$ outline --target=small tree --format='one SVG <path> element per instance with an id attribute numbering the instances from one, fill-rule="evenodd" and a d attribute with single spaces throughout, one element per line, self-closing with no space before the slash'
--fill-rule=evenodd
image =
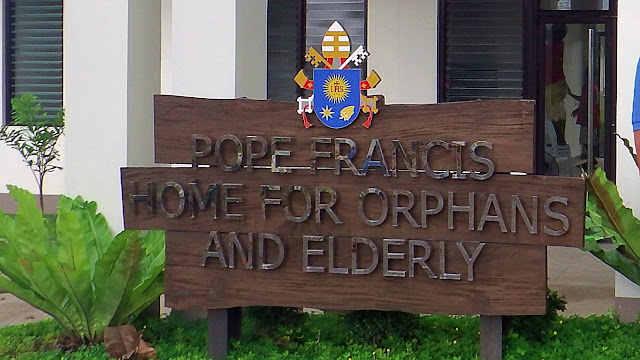
<path id="1" fill-rule="evenodd" d="M 29 167 L 37 183 L 40 199 L 40 209 L 44 211 L 43 192 L 44 179 L 46 174 L 62 168 L 55 164 L 61 155 L 56 147 L 57 142 L 64 131 L 64 110 L 61 109 L 53 119 L 47 119 L 45 110 L 33 94 L 24 94 L 11 100 L 13 124 L 3 126 L 0 130 L 0 139 L 12 148 L 18 150 L 25 162 Z"/>

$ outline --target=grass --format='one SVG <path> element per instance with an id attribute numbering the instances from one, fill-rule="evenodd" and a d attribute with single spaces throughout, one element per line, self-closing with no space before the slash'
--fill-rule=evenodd
<path id="1" fill-rule="evenodd" d="M 383 340 L 379 347 L 355 341 L 349 329 L 345 327 L 342 316 L 333 314 L 308 316 L 303 326 L 290 329 L 281 328 L 278 335 L 272 338 L 265 338 L 250 319 L 244 319 L 242 339 L 231 344 L 229 359 L 247 360 L 302 359 L 316 360 L 445 359 L 453 360 L 478 359 L 479 335 L 479 324 L 478 317 L 421 316 L 412 339 L 389 338 Z M 532 341 L 512 332 L 505 336 L 504 359 L 546 360 L 563 359 L 593 359 L 597 360 L 640 359 L 640 323 L 622 324 L 613 316 L 594 316 L 585 318 L 575 317 L 559 317 L 541 343 Z M 71 353 L 61 352 L 55 349 L 56 338 L 63 332 L 52 319 L 39 322 L 0 328 L 0 359 L 43 360 L 81 359 L 85 360 L 108 359 L 101 344 Z M 206 322 L 186 323 L 174 317 L 152 320 L 145 325 L 138 324 L 138 328 L 144 328 L 144 337 L 157 350 L 159 359 L 186 360 L 206 359 Z"/>

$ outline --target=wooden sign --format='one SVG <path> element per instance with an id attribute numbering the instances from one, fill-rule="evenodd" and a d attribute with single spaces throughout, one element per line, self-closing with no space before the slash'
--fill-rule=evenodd
<path id="1" fill-rule="evenodd" d="M 254 234 L 252 240 L 248 233 L 232 234 L 170 231 L 167 235 L 167 306 L 179 309 L 214 309 L 257 305 L 300 307 L 342 310 L 388 310 L 418 313 L 505 315 L 528 314 L 541 314 L 545 312 L 544 300 L 546 291 L 546 248 L 539 246 L 524 246 L 470 242 L 457 242 L 399 239 L 344 238 L 340 237 L 298 236 L 267 234 Z M 220 252 L 203 258 L 204 250 L 216 250 L 215 244 L 209 244 L 212 237 L 217 237 L 221 245 Z M 249 252 L 252 244 L 254 255 L 249 259 L 240 257 L 240 251 Z M 259 248 L 263 241 L 267 256 L 261 258 Z M 277 240 L 281 242 L 283 251 L 280 263 Z M 243 250 L 233 249 L 236 238 Z M 233 269 L 231 263 L 235 252 Z"/>
<path id="2" fill-rule="evenodd" d="M 423 313 L 501 315 L 544 314 L 546 297 L 546 245 L 581 246 L 583 242 L 585 187 L 583 179 L 532 176 L 534 102 L 501 100 L 427 105 L 388 105 L 376 115 L 375 122 L 368 130 L 356 123 L 338 131 L 320 125 L 305 129 L 292 103 L 249 100 L 216 100 L 155 96 L 156 162 L 183 166 L 122 169 L 123 208 L 127 229 L 167 229 L 166 302 L 175 309 L 220 309 L 238 306 L 267 305 L 352 310 L 361 309 L 394 310 Z"/>
<path id="3" fill-rule="evenodd" d="M 125 227 L 133 229 L 158 229 L 207 232 L 213 230 L 224 232 L 241 231 L 301 235 L 307 234 L 350 237 L 411 238 L 451 241 L 479 241 L 492 243 L 570 246 L 581 246 L 583 241 L 582 215 L 570 208 L 585 205 L 584 184 L 581 179 L 537 176 L 516 176 L 497 174 L 485 181 L 472 181 L 448 179 L 426 181 L 405 176 L 399 177 L 368 176 L 364 178 L 348 175 L 337 177 L 329 172 L 310 174 L 279 174 L 266 171 L 248 175 L 245 171 L 225 173 L 216 168 L 200 168 L 196 171 L 189 168 L 131 168 L 122 170 L 123 193 L 127 208 L 125 212 Z"/>
<path id="4" fill-rule="evenodd" d="M 245 99 L 225 100 L 214 100 L 160 95 L 155 97 L 155 162 L 170 164 L 192 164 L 195 158 L 198 164 L 217 164 L 219 159 L 215 151 L 209 151 L 207 155 L 194 155 L 193 146 L 201 153 L 206 149 L 204 138 L 211 139 L 214 148 L 222 135 L 232 134 L 241 141 L 244 153 L 243 166 L 249 165 L 270 167 L 272 159 L 271 150 L 262 156 L 258 156 L 261 150 L 259 137 L 265 140 L 272 150 L 274 139 L 280 151 L 290 151 L 292 156 L 278 156 L 278 166 L 310 168 L 312 164 L 310 153 L 314 139 L 331 139 L 329 143 L 318 140 L 315 144 L 317 151 L 334 152 L 332 157 L 316 157 L 317 167 L 335 169 L 335 149 L 338 144 L 342 155 L 348 155 L 350 148 L 348 142 L 335 139 L 351 139 L 357 146 L 352 162 L 361 169 L 373 139 L 380 138 L 383 153 L 390 167 L 393 157 L 393 140 L 400 142 L 406 153 L 413 153 L 413 142 L 418 141 L 422 151 L 427 143 L 434 140 L 445 141 L 450 144 L 450 150 L 437 145 L 429 154 L 429 164 L 432 169 L 456 170 L 456 156 L 458 149 L 462 157 L 462 170 L 483 170 L 487 168 L 470 158 L 470 145 L 480 140 L 490 140 L 494 144 L 490 154 L 497 173 L 521 172 L 533 174 L 534 114 L 534 101 L 495 100 L 419 105 L 388 105 L 375 116 L 375 123 L 368 129 L 356 124 L 341 130 L 330 129 L 318 124 L 306 130 L 295 111 L 296 105 L 288 102 L 270 101 L 257 101 Z M 234 163 L 231 140 L 225 140 L 223 144 L 231 147 L 223 153 L 232 157 L 226 161 Z M 398 153 L 397 159 L 399 171 L 406 169 L 404 158 Z M 273 137 L 288 137 L 296 140 L 290 142 L 280 141 Z M 421 150 L 417 162 L 422 169 L 424 164 Z M 253 150 L 247 150 L 249 142 Z M 478 152 L 483 152 L 487 149 L 482 147 Z M 341 166 L 347 166 L 343 160 Z"/>

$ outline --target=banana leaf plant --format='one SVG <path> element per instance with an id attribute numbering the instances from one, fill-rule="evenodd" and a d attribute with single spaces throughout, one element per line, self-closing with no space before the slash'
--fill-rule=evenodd
<path id="1" fill-rule="evenodd" d="M 640 220 L 634 217 L 631 209 L 625 207 L 615 184 L 606 178 L 605 172 L 600 169 L 596 169 L 595 173 L 587 178 L 587 203 L 585 223 L 586 231 L 584 250 L 588 251 L 635 283 L 640 285 Z M 611 246 L 603 246 L 600 241 L 607 239 L 611 241 Z"/>
<path id="2" fill-rule="evenodd" d="M 97 212 L 97 203 L 85 201 L 79 197 L 73 199 L 60 195 L 56 223 L 49 224 L 36 204 L 34 196 L 27 191 L 13 186 L 8 186 L 10 194 L 18 202 L 18 210 L 14 217 L 0 213 L 0 288 L 11 293 L 52 316 L 65 329 L 85 343 L 92 343 L 102 340 L 105 326 L 115 326 L 129 323 L 164 291 L 163 272 L 165 259 L 164 246 L 164 231 L 125 231 L 113 236 L 103 215 Z"/>

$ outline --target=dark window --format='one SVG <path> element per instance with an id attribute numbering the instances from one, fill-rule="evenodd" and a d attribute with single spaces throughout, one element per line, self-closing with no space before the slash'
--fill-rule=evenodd
<path id="1" fill-rule="evenodd" d="M 63 47 L 63 0 L 5 0 L 5 55 L 7 120 L 9 120 L 10 99 L 25 93 L 30 93 L 36 96 L 42 104 L 49 117 L 54 117 L 62 105 L 63 79 L 62 75 Z"/>
<path id="2" fill-rule="evenodd" d="M 303 56 L 303 0 L 269 0 L 267 12 L 267 97 L 270 99 L 286 101 L 295 101 L 302 91 L 296 84 L 293 79 L 302 66 Z"/>
<path id="3" fill-rule="evenodd" d="M 306 0 L 306 44 L 307 48 L 312 46 L 319 50 L 324 36 L 329 27 L 336 21 L 340 23 L 349 35 L 353 50 L 359 45 L 366 45 L 366 5 L 364 0 Z"/>
<path id="4" fill-rule="evenodd" d="M 445 0 L 440 3 L 444 7 L 444 29 L 441 28 L 444 58 L 441 62 L 444 72 L 444 78 L 441 84 L 440 97 L 441 101 L 457 101 L 498 98 L 522 98 L 523 94 L 523 5 L 522 0 Z"/>

